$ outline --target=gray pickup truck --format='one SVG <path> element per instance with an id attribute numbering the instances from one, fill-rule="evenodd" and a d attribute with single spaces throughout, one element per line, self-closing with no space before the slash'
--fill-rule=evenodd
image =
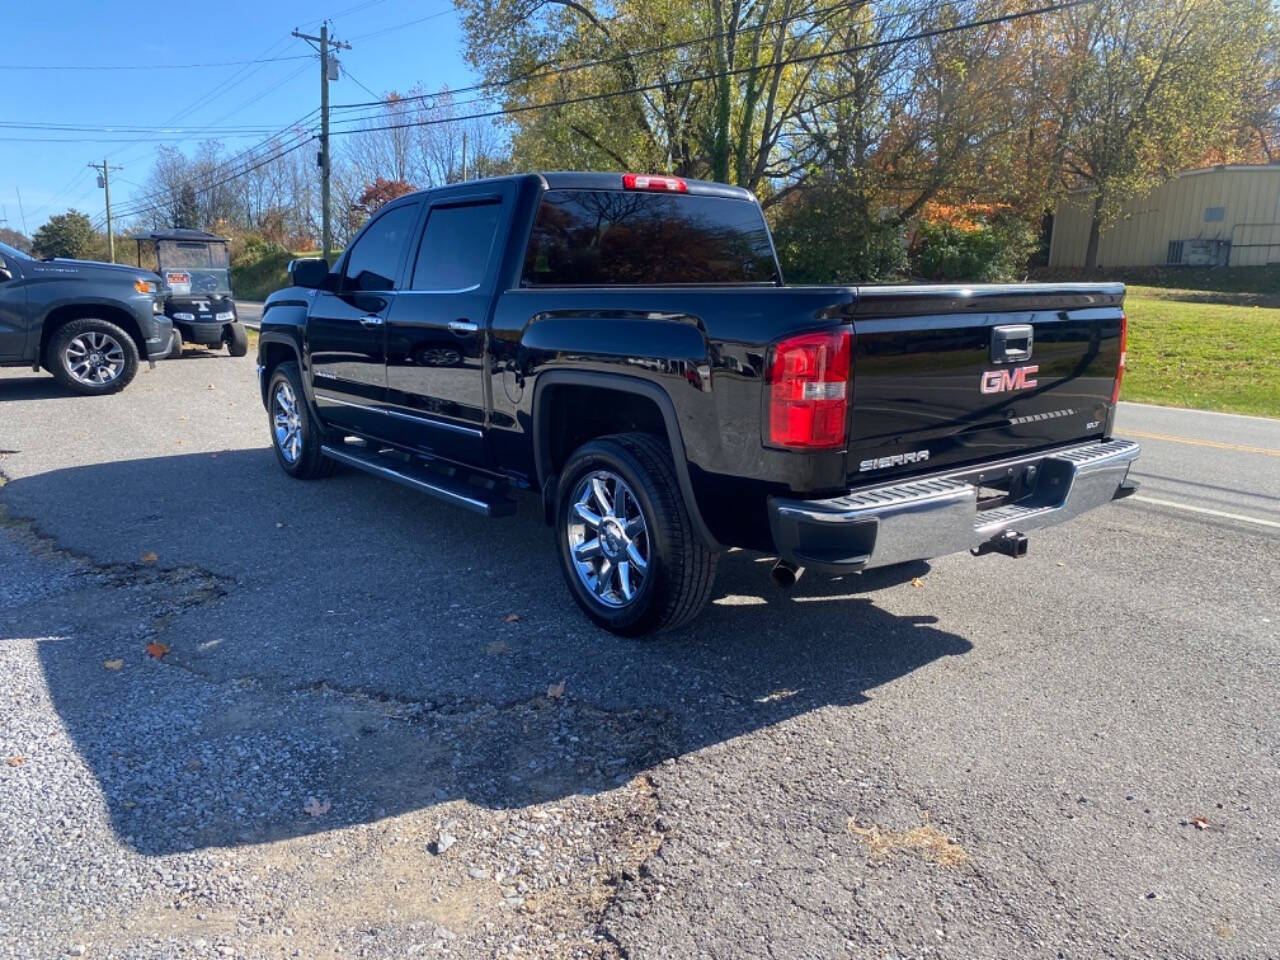
<path id="1" fill-rule="evenodd" d="M 173 334 L 172 323 L 164 314 L 165 287 L 159 275 L 137 268 L 97 262 L 65 259 L 39 260 L 0 242 L 0 366 L 28 366 L 47 369 L 65 388 L 82 395 L 100 395 L 122 390 L 135 376 L 142 357 L 152 365 L 169 352 Z"/>

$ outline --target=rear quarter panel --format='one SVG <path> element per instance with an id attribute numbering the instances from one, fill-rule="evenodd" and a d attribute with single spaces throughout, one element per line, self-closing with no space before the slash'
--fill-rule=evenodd
<path id="1" fill-rule="evenodd" d="M 517 288 L 499 296 L 490 330 L 491 438 L 499 463 L 538 484 L 532 452 L 533 399 L 539 375 L 556 370 L 584 370 L 643 380 L 658 385 L 672 401 L 684 448 L 674 453 L 686 458 L 698 504 L 713 532 L 721 539 L 742 512 L 741 496 L 762 500 L 766 493 L 843 489 L 844 453 L 801 456 L 764 448 L 761 433 L 764 367 L 768 344 L 791 332 L 849 323 L 854 297 L 847 288 L 709 287 Z"/>

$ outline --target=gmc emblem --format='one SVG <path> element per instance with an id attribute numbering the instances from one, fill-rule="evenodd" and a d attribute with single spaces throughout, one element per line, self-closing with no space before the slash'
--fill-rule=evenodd
<path id="1" fill-rule="evenodd" d="M 982 375 L 980 383 L 980 389 L 983 394 L 992 394 L 1014 391 L 1036 387 L 1039 382 L 1031 377 L 1038 372 L 1038 365 L 1028 365 L 1011 369 L 985 371 Z"/>

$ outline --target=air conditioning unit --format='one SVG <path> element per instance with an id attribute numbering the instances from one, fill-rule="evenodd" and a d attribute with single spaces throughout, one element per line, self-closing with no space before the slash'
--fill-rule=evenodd
<path id="1" fill-rule="evenodd" d="M 1166 263 L 1170 265 L 1211 266 L 1221 266 L 1229 264 L 1230 240 L 1195 238 L 1169 242 Z"/>

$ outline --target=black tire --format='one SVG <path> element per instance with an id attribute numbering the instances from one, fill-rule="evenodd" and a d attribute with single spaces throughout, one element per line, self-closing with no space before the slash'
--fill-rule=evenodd
<path id="1" fill-rule="evenodd" d="M 177 359 L 181 358 L 185 346 L 183 340 L 181 333 L 177 327 L 174 327 L 172 333 L 173 338 L 171 343 L 171 347 L 166 356 L 167 359 Z"/>
<path id="2" fill-rule="evenodd" d="M 606 436 L 584 444 L 571 455 L 561 472 L 557 490 L 556 525 L 558 553 L 566 583 L 584 612 L 598 625 L 616 634 L 633 637 L 678 628 L 693 619 L 710 600 L 719 555 L 707 547 L 695 533 L 676 478 L 667 444 L 651 434 L 631 433 Z M 639 507 L 646 525 L 647 569 L 633 598 L 620 607 L 601 600 L 582 578 L 573 560 L 570 527 L 575 517 L 575 491 L 589 476 L 603 472 L 622 478 Z"/>
<path id="3" fill-rule="evenodd" d="M 281 468 L 292 477 L 307 480 L 325 478 L 334 472 L 335 462 L 321 453 L 321 446 L 326 437 L 325 431 L 313 421 L 303 392 L 300 373 L 296 363 L 291 361 L 274 367 L 268 385 L 268 424 L 274 453 Z M 292 443 L 288 454 L 282 447 L 282 440 L 276 428 L 276 417 L 278 412 L 288 416 L 285 408 L 277 409 L 277 392 L 281 384 L 286 384 L 294 399 L 294 407 L 297 417 L 297 454 L 292 456 Z"/>
<path id="4" fill-rule="evenodd" d="M 65 389 L 82 395 L 93 396 L 115 393 L 127 386 L 137 374 L 139 363 L 138 348 L 132 336 L 116 324 L 96 318 L 84 318 L 68 322 L 54 332 L 46 348 L 43 364 Z M 80 350 L 90 340 L 114 344 L 109 352 L 112 357 L 118 356 L 118 365 L 114 365 L 117 372 L 108 380 L 97 382 L 86 379 L 88 374 L 79 375 L 72 370 Z M 69 352 L 77 354 L 74 359 Z"/>
<path id="5" fill-rule="evenodd" d="M 224 332 L 224 341 L 231 357 L 244 357 L 248 351 L 248 338 L 246 329 L 238 322 L 232 322 Z"/>

